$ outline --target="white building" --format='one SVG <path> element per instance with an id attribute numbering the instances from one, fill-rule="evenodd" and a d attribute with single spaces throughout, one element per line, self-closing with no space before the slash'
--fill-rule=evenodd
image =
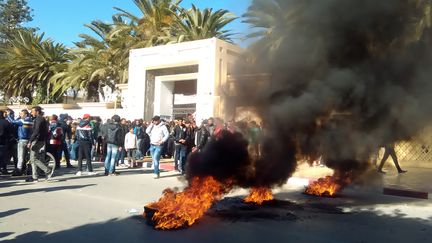
<path id="1" fill-rule="evenodd" d="M 124 113 L 136 117 L 151 119 L 155 114 L 168 118 L 173 118 L 191 113 L 196 113 L 197 121 L 214 116 L 225 116 L 225 101 L 223 90 L 237 60 L 243 51 L 240 47 L 215 38 L 202 40 L 140 49 L 130 50 L 129 69 L 129 84 L 121 90 L 125 98 L 124 106 L 127 111 Z"/>

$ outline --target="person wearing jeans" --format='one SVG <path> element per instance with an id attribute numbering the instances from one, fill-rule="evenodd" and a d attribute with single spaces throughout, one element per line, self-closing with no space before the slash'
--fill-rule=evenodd
<path id="1" fill-rule="evenodd" d="M 20 118 L 14 121 L 12 123 L 18 127 L 18 139 L 17 150 L 18 162 L 16 170 L 12 173 L 12 176 L 20 176 L 24 173 L 26 164 L 27 155 L 29 151 L 28 146 L 30 137 L 32 133 L 33 123 L 30 116 L 29 112 L 26 110 L 22 110 L 20 113 Z"/>
<path id="2" fill-rule="evenodd" d="M 121 152 L 123 148 L 120 146 L 124 143 L 124 139 L 125 133 L 124 135 L 123 129 L 119 123 L 121 118 L 117 115 L 112 116 L 112 123 L 106 124 L 106 133 L 107 151 L 105 159 L 105 175 L 108 176 L 108 175 L 113 176 L 118 175 L 115 171 L 116 160 L 117 161 L 119 157 L 119 152 Z"/>
<path id="3" fill-rule="evenodd" d="M 158 179 L 160 176 L 159 163 L 162 151 L 162 147 L 164 143 L 168 140 L 169 136 L 169 133 L 167 128 L 164 123 L 162 123 L 160 118 L 159 116 L 155 116 L 152 120 L 152 124 L 146 129 L 146 133 L 150 136 L 150 151 L 152 159 L 152 162 L 154 167 L 155 179 Z"/>
<path id="4" fill-rule="evenodd" d="M 94 139 L 93 138 L 92 128 L 90 124 L 90 115 L 86 113 L 83 117 L 83 119 L 78 126 L 76 131 L 76 135 L 79 147 L 78 150 L 78 171 L 75 175 L 80 176 L 82 175 L 82 162 L 84 156 L 86 159 L 87 167 L 89 176 L 90 175 L 96 175 L 93 171 L 91 157 L 91 147 L 92 149 Z"/>
<path id="5" fill-rule="evenodd" d="M 119 146 L 109 143 L 107 145 L 107 154 L 106 156 L 104 166 L 105 164 L 105 175 L 115 175 L 115 161 L 119 151 Z"/>

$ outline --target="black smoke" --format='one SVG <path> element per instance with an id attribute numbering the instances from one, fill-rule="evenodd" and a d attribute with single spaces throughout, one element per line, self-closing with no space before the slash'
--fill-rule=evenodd
<path id="1" fill-rule="evenodd" d="M 368 168 L 370 155 L 380 146 L 412 138 L 432 121 L 432 95 L 431 10 L 431 1 L 424 0 L 254 0 L 245 17 L 250 24 L 261 21 L 265 36 L 252 45 L 247 54 L 248 63 L 239 63 L 239 69 L 249 75 L 257 71 L 268 75 L 264 85 L 259 85 L 249 80 L 239 81 L 238 96 L 242 103 L 257 107 L 265 124 L 266 134 L 263 144 L 263 157 L 255 161 L 248 157 L 245 142 L 238 138 L 224 137 L 201 153 L 191 157 L 188 174 L 189 178 L 201 174 L 215 175 L 219 178 L 235 178 L 241 186 L 272 185 L 282 184 L 294 173 L 298 159 L 314 159 L 321 155 L 327 165 L 340 173 L 351 172 L 359 174 Z"/>

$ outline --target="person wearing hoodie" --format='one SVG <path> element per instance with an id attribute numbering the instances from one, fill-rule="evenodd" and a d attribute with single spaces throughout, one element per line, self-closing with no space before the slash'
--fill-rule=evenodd
<path id="1" fill-rule="evenodd" d="M 115 171 L 116 160 L 118 159 L 118 154 L 122 149 L 124 142 L 125 133 L 120 123 L 120 118 L 117 114 L 112 117 L 112 122 L 105 125 L 105 138 L 107 145 L 107 151 L 105 159 L 105 175 L 108 176 L 108 175 L 113 176 L 117 175 Z"/>
<path id="2" fill-rule="evenodd" d="M 86 159 L 88 173 L 89 175 L 93 175 L 97 174 L 93 172 L 91 157 L 91 151 L 93 144 L 94 140 L 92 130 L 92 128 L 90 124 L 90 115 L 86 113 L 83 117 L 83 118 L 77 127 L 76 133 L 77 139 L 79 145 L 78 154 L 78 171 L 75 175 L 80 176 L 82 175 L 82 161 L 84 156 Z"/>
<path id="3" fill-rule="evenodd" d="M 18 142 L 17 146 L 18 160 L 17 168 L 15 170 L 12 174 L 12 176 L 20 176 L 24 173 L 25 169 L 26 163 L 25 164 L 27 154 L 29 153 L 29 149 L 27 148 L 32 131 L 33 127 L 33 122 L 29 113 L 28 110 L 25 109 L 20 112 L 20 118 L 14 121 L 13 120 L 13 124 L 18 127 Z"/>
<path id="4" fill-rule="evenodd" d="M 70 142 L 72 137 L 72 133 L 71 126 L 67 124 L 68 114 L 60 114 L 58 122 L 63 131 L 63 135 L 61 139 L 62 139 L 61 150 L 60 154 L 63 154 L 65 158 L 67 166 L 65 167 L 70 168 L 75 168 L 71 165 L 70 160 L 70 151 L 69 153 Z"/>

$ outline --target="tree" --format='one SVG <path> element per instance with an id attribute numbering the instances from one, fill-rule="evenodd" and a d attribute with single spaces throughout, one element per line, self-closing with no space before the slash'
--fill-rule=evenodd
<path id="1" fill-rule="evenodd" d="M 117 35 L 127 33 L 134 37 L 134 48 L 141 47 L 147 47 L 165 44 L 175 39 L 173 36 L 174 35 L 172 25 L 176 18 L 177 11 L 182 0 L 135 0 L 133 1 L 143 15 L 140 17 L 136 16 L 127 11 L 120 8 L 115 8 L 119 13 L 115 16 L 126 18 L 130 22 L 126 24 L 118 25 L 116 30 L 110 35 L 114 38 Z"/>
<path id="2" fill-rule="evenodd" d="M 95 37 L 89 35 L 81 34 L 82 41 L 76 43 L 77 49 L 72 50 L 73 59 L 66 70 L 53 76 L 50 80 L 54 87 L 52 93 L 62 94 L 71 87 L 77 90 L 86 90 L 86 95 L 85 100 L 94 101 L 98 101 L 100 93 L 104 97 L 103 87 L 108 86 L 113 90 L 116 83 L 124 83 L 127 79 L 127 57 L 124 56 L 127 51 L 123 45 L 125 42 L 117 40 L 120 38 L 109 38 L 109 34 L 113 29 L 115 25 L 122 21 L 121 18 L 114 18 L 114 24 L 108 24 L 101 21 L 94 21 L 86 26 L 95 33 Z"/>
<path id="3" fill-rule="evenodd" d="M 64 45 L 56 43 L 50 39 L 44 39 L 44 34 L 39 35 L 30 30 L 20 30 L 13 36 L 8 45 L 4 46 L 0 48 L 0 80 L 3 85 L 2 87 L 6 93 L 30 97 L 36 92 L 36 98 L 32 101 L 35 103 L 48 103 L 57 101 L 51 94 L 52 87 L 49 81 L 51 77 L 67 68 L 67 64 L 70 59 L 70 55 L 68 54 L 68 50 Z M 59 94 L 55 97 L 61 97 Z"/>
<path id="4" fill-rule="evenodd" d="M 192 5 L 192 8 L 188 10 L 180 7 L 179 13 L 176 17 L 175 22 L 176 23 L 175 28 L 179 28 L 173 32 L 178 32 L 178 41 L 188 41 L 204 39 L 216 37 L 217 38 L 231 42 L 230 38 L 232 35 L 230 30 L 224 29 L 227 25 L 236 19 L 233 14 L 226 10 L 221 9 L 214 12 L 212 8 L 207 8 L 203 10 L 198 9 L 195 5 Z"/>
<path id="5" fill-rule="evenodd" d="M 32 9 L 28 5 L 27 0 L 1 0 L 0 3 L 0 43 L 4 43 L 11 39 L 15 33 L 19 30 L 26 29 L 22 25 L 22 23 L 32 21 L 32 14 L 31 16 Z"/>

